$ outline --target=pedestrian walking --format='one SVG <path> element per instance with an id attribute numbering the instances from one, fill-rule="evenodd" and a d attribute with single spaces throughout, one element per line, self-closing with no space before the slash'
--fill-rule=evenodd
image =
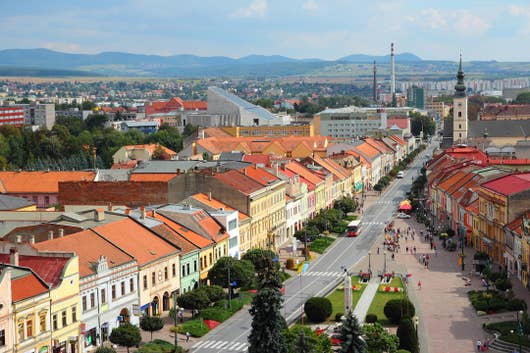
<path id="1" fill-rule="evenodd" d="M 413 250 L 413 251 L 415 255 L 417 250 L 415 246 L 414 245 Z"/>
<path id="2" fill-rule="evenodd" d="M 428 262 L 430 259 L 430 257 L 428 253 L 426 256 L 426 261 Z"/>
<path id="3" fill-rule="evenodd" d="M 187 331 L 185 335 L 186 335 L 186 342 L 189 342 L 190 337 L 190 333 Z"/>
<path id="4" fill-rule="evenodd" d="M 477 340 L 476 343 L 477 351 L 480 352 L 482 347 L 482 344 L 480 340 Z"/>
<path id="5" fill-rule="evenodd" d="M 391 257 L 393 262 L 395 259 L 395 253 L 393 252 Z"/>
<path id="6" fill-rule="evenodd" d="M 379 247 L 377 247 L 377 255 L 379 255 L 380 251 Z"/>
<path id="7" fill-rule="evenodd" d="M 418 289 L 421 290 L 422 286 L 422 285 L 421 281 L 418 281 Z"/>
<path id="8" fill-rule="evenodd" d="M 407 246 L 406 246 L 406 251 L 407 255 L 409 251 L 409 247 Z"/>
<path id="9" fill-rule="evenodd" d="M 484 343 L 484 345 L 486 349 L 487 350 L 488 350 L 490 342 L 490 341 L 489 337 L 487 337 Z"/>
<path id="10" fill-rule="evenodd" d="M 431 240 L 430 245 L 430 249 L 433 250 L 433 243 Z"/>
<path id="11" fill-rule="evenodd" d="M 182 308 L 181 308 L 178 313 L 179 318 L 181 323 L 183 323 L 183 319 L 184 313 Z"/>

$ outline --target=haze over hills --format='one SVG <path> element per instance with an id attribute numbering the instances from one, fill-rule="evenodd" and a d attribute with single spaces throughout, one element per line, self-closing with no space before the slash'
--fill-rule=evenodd
<path id="1" fill-rule="evenodd" d="M 168 56 L 136 54 L 117 52 L 104 52 L 97 54 L 76 54 L 60 52 L 47 49 L 0 49 L 0 76 L 51 76 L 54 72 L 58 76 L 90 76 L 168 77 L 193 78 L 216 77 L 254 77 L 317 76 L 369 78 L 372 74 L 372 63 L 376 60 L 380 77 L 388 76 L 390 55 L 377 56 L 362 54 L 354 54 L 334 60 L 324 60 L 316 58 L 298 59 L 277 55 L 251 55 L 239 58 L 232 58 L 224 56 L 216 56 L 206 57 L 188 54 Z M 402 79 L 437 78 L 453 78 L 457 66 L 457 62 L 425 60 L 411 53 L 396 54 L 397 75 Z M 530 63 L 500 63 L 493 61 L 487 62 L 469 62 L 464 64 L 466 73 L 488 78 L 501 77 L 530 76 Z"/>

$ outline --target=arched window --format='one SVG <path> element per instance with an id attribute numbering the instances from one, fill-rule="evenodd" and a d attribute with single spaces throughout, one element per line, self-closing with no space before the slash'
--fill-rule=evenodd
<path id="1" fill-rule="evenodd" d="M 164 311 L 168 311 L 170 308 L 170 297 L 168 292 L 165 292 L 163 296 L 162 310 Z"/>
<path id="2" fill-rule="evenodd" d="M 462 117 L 462 112 L 459 111 L 458 113 L 458 117 Z"/>
<path id="3" fill-rule="evenodd" d="M 459 129 L 461 129 L 461 124 L 459 124 Z"/>

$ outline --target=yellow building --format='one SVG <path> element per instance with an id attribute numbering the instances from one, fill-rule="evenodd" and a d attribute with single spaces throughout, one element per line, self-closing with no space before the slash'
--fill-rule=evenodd
<path id="1" fill-rule="evenodd" d="M 312 124 L 308 124 L 306 125 L 287 125 L 265 126 L 247 126 L 225 127 L 219 128 L 223 131 L 234 137 L 256 137 L 260 136 L 273 137 L 296 136 L 314 136 L 314 128 Z"/>

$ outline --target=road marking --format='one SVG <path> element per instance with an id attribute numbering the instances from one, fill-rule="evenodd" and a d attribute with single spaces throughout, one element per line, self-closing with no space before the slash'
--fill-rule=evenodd
<path id="1" fill-rule="evenodd" d="M 204 349 L 215 350 L 219 353 L 222 348 L 222 351 L 245 351 L 248 346 L 248 342 L 228 341 L 215 341 L 217 340 L 209 341 L 204 341 L 198 342 L 191 347 L 193 349 Z"/>

